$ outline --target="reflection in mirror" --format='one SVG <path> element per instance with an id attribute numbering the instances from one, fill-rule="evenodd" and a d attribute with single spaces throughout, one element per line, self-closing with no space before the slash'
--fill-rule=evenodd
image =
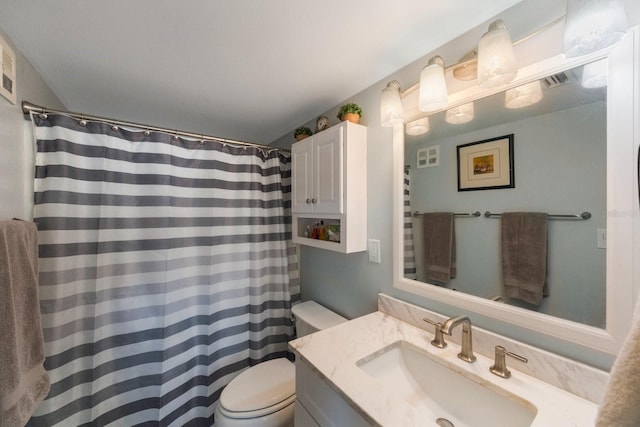
<path id="1" fill-rule="evenodd" d="M 474 101 L 471 113 L 466 109 L 447 119 L 445 111 L 429 117 L 430 130 L 424 135 L 405 137 L 406 184 L 409 194 L 405 209 L 411 212 L 405 226 L 405 277 L 485 298 L 495 300 L 599 328 L 605 328 L 606 289 L 604 240 L 606 221 L 606 74 L 591 72 L 602 64 L 593 63 L 564 71 L 535 81 L 531 105 L 512 90 Z M 531 299 L 508 297 L 503 284 L 502 235 L 500 216 L 455 216 L 453 220 L 455 231 L 455 276 L 438 282 L 425 266 L 425 254 L 433 253 L 434 241 L 428 213 L 439 212 L 472 213 L 476 211 L 497 213 L 510 212 L 540 212 L 552 215 L 591 213 L 590 219 L 570 219 L 549 217 L 546 223 L 546 255 L 538 253 L 533 255 L 545 258 L 546 292 L 540 303 L 531 303 Z M 459 191 L 458 146 L 513 135 L 513 188 Z M 509 173 L 497 165 L 471 170 L 472 178 L 481 180 L 490 175 Z M 526 255 L 519 263 L 532 257 Z M 505 156 L 499 149 L 495 154 Z"/>

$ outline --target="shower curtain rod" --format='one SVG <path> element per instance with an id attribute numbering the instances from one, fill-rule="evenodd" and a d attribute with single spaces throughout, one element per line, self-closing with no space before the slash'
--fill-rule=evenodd
<path id="1" fill-rule="evenodd" d="M 22 107 L 23 113 L 28 116 L 31 111 L 37 114 L 45 114 L 49 113 L 60 114 L 82 120 L 98 121 L 113 125 L 132 127 L 148 131 L 162 132 L 173 135 L 193 138 L 205 141 L 214 141 L 221 142 L 226 144 L 255 147 L 272 151 L 279 151 L 285 153 L 290 154 L 290 150 L 273 147 L 266 145 L 241 141 L 218 137 L 176 130 L 113 119 L 79 113 L 53 109 L 36 105 L 27 101 L 22 101 Z"/>

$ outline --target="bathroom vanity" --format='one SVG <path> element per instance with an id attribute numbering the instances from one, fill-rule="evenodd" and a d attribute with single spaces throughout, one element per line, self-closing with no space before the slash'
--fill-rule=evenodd
<path id="1" fill-rule="evenodd" d="M 607 377 L 607 373 L 478 328 L 473 327 L 476 360 L 472 364 L 458 358 L 460 338 L 459 328 L 452 335 L 444 337 L 448 344 L 443 350 L 430 344 L 434 337 L 433 328 L 423 317 L 443 324 L 446 319 L 438 314 L 384 295 L 380 293 L 378 311 L 291 342 L 290 347 L 296 354 L 296 387 L 297 393 L 296 426 L 364 426 L 369 425 L 400 426 L 447 425 L 480 427 L 494 425 L 527 426 L 546 426 L 555 425 L 590 426 L 594 424 L 598 405 Z M 512 374 L 510 378 L 503 378 L 490 372 L 496 344 L 529 359 L 527 364 L 509 358 L 506 363 Z"/>

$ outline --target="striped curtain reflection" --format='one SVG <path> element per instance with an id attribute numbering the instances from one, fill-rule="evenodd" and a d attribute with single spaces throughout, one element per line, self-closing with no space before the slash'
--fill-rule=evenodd
<path id="1" fill-rule="evenodd" d="M 403 225 L 404 257 L 404 277 L 411 279 L 416 279 L 416 269 L 413 232 L 413 216 L 410 199 L 410 168 L 407 166 L 404 171 L 404 191 L 403 195 L 404 215 Z"/>
<path id="2" fill-rule="evenodd" d="M 214 409 L 222 388 L 244 368 L 263 360 L 287 355 L 287 341 L 293 336 L 290 307 L 300 297 L 295 249 L 290 237 L 290 159 L 283 154 L 251 147 L 237 147 L 215 142 L 201 142 L 160 133 L 125 129 L 98 122 L 81 123 L 65 115 L 51 114 L 47 117 L 32 115 L 36 140 L 35 220 L 39 228 L 40 297 L 45 340 L 46 363 L 52 381 L 51 392 L 29 424 L 35 426 L 123 426 L 146 425 L 155 426 L 212 425 Z"/>

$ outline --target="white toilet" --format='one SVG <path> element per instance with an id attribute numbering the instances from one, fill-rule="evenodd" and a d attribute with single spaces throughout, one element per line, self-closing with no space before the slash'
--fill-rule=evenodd
<path id="1" fill-rule="evenodd" d="M 215 413 L 215 422 L 217 427 L 292 427 L 294 418 L 295 396 L 295 365 L 285 358 L 278 358 L 258 364 L 244 371 L 230 382 L 222 392 Z M 348 321 L 342 317 L 313 301 L 308 301 L 296 305 L 292 307 L 298 338 L 312 333 Z"/>

